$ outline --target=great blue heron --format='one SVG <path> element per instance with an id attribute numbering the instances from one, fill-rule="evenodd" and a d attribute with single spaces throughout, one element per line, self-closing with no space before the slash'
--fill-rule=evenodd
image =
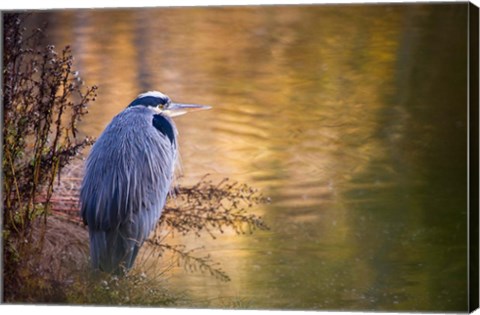
<path id="1" fill-rule="evenodd" d="M 174 174 L 175 163 L 177 159 L 177 130 L 171 117 L 181 115 L 192 109 L 209 109 L 209 106 L 173 103 L 168 96 L 156 91 L 142 93 L 124 110 L 115 117 L 103 132 L 93 146 L 86 162 L 86 167 L 80 193 L 81 215 L 89 230 L 91 261 L 94 269 L 112 273 L 124 273 L 132 267 L 141 246 L 155 227 L 164 207 Z"/>

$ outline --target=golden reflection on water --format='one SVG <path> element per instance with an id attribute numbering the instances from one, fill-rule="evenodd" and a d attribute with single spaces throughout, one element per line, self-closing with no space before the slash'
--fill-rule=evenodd
<path id="1" fill-rule="evenodd" d="M 441 188 L 428 191 L 427 184 L 447 160 L 429 168 L 429 153 L 438 149 L 439 127 L 429 113 L 440 113 L 440 118 L 459 121 L 446 144 L 460 143 L 458 149 L 464 149 L 461 134 L 465 117 L 461 109 L 452 116 L 451 100 L 463 100 L 463 86 L 453 77 L 428 75 L 448 60 L 451 64 L 449 73 L 462 78 L 464 46 L 459 40 L 446 41 L 436 35 L 438 30 L 456 39 L 465 35 L 461 25 L 466 12 L 463 6 L 370 5 L 366 6 L 329 6 L 174 8 L 139 10 L 98 10 L 64 11 L 37 16 L 50 19 L 52 38 L 59 44 L 72 44 L 77 66 L 87 83 L 99 85 L 99 96 L 81 130 L 87 135 L 98 136 L 108 122 L 139 93 L 146 90 L 160 90 L 176 101 L 213 105 L 213 110 L 189 115 L 176 120 L 179 131 L 185 184 L 194 183 L 208 172 L 216 180 L 229 177 L 256 187 L 272 198 L 272 203 L 252 210 L 263 216 L 273 230 L 242 237 L 229 232 L 217 239 L 176 237 L 170 241 L 187 243 L 191 247 L 203 246 L 232 278 L 230 283 L 220 283 L 206 275 L 188 274 L 176 269 L 170 280 L 171 286 L 180 291 L 186 290 L 194 298 L 192 306 L 264 308 L 411 310 L 460 310 L 466 299 L 464 282 L 447 280 L 464 272 L 467 265 L 441 256 L 444 250 L 451 250 L 460 255 L 466 253 L 460 238 L 450 239 L 444 235 L 454 235 L 450 222 L 458 221 L 461 227 L 465 216 L 446 207 L 441 211 L 446 219 L 432 227 L 425 218 L 431 216 L 431 201 L 443 193 Z M 446 170 L 447 181 L 462 183 L 464 174 Z M 449 92 L 443 101 L 435 99 L 431 85 Z M 463 204 L 463 195 L 450 191 L 451 201 Z M 431 243 L 438 233 L 444 237 L 445 243 Z M 461 153 L 455 159 L 462 170 Z M 448 300 L 443 297 L 452 292 L 459 292 Z M 435 47 L 431 52 L 425 42 Z"/>

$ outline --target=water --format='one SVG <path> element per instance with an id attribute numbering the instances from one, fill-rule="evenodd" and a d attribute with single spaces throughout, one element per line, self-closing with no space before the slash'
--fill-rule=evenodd
<path id="1" fill-rule="evenodd" d="M 139 93 L 146 90 L 160 90 L 176 101 L 213 105 L 213 110 L 177 118 L 185 183 L 193 183 L 207 173 L 214 179 L 231 178 L 260 189 L 273 202 L 251 209 L 255 214 L 262 215 L 272 230 L 242 237 L 229 232 L 213 240 L 207 236 L 180 239 L 191 247 L 205 246 L 204 254 L 209 253 L 233 279 L 226 284 L 206 275 L 175 271 L 168 282 L 175 291 L 188 293 L 192 301 L 186 306 L 285 309 L 467 311 L 467 187 L 466 28 L 467 4 L 420 5 L 280 6 L 61 11 L 35 14 L 34 21 L 49 21 L 49 40 L 59 46 L 72 44 L 77 68 L 86 83 L 99 85 L 99 96 L 82 127 L 83 133 L 97 137 L 108 122 Z"/>

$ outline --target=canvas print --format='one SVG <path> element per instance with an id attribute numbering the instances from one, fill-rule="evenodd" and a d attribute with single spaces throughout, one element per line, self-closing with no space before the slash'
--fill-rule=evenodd
<path id="1" fill-rule="evenodd" d="M 467 2 L 456 3 L 271 5 L 2 11 L 3 37 L 3 140 L 2 303 L 15 304 L 142 306 L 173 308 L 338 311 L 465 312 L 478 307 L 478 267 L 478 234 L 478 209 L 472 208 L 474 178 L 478 179 L 478 167 L 471 169 L 478 119 L 471 82 L 479 77 L 472 70 L 478 57 L 478 8 Z"/>

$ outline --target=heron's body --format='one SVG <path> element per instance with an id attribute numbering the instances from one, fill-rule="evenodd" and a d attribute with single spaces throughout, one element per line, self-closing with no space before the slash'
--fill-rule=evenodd
<path id="1" fill-rule="evenodd" d="M 119 273 L 132 267 L 140 247 L 155 227 L 162 213 L 174 174 L 175 162 L 177 158 L 177 132 L 173 121 L 154 105 L 135 103 L 141 96 L 114 118 L 95 143 L 86 162 L 85 175 L 80 195 L 82 217 L 89 230 L 90 240 L 90 249 L 93 268 L 114 273 Z M 144 103 L 150 102 L 143 95 Z"/>

